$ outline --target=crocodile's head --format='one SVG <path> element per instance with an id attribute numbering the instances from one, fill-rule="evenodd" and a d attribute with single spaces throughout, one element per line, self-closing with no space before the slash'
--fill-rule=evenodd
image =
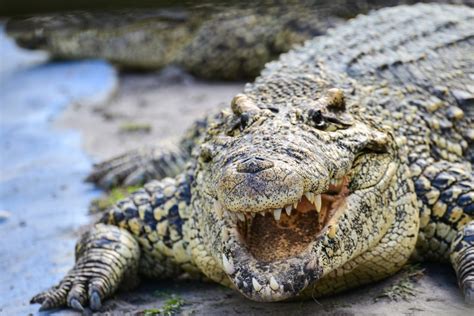
<path id="1" fill-rule="evenodd" d="M 220 122 L 210 128 L 206 139 L 201 147 L 197 183 L 203 202 L 202 226 L 208 225 L 201 232 L 209 251 L 238 291 L 250 299 L 261 301 L 276 301 L 295 297 L 357 256 L 376 247 L 394 219 L 393 192 L 398 163 L 395 158 L 393 136 L 374 124 L 360 120 L 348 111 L 342 90 L 329 89 L 321 92 L 313 99 L 303 97 L 288 103 L 277 104 L 249 95 L 237 95 L 232 102 L 232 112 L 221 114 Z"/>

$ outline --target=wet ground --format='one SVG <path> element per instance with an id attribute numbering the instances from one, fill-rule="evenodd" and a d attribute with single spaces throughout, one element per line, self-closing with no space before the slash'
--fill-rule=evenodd
<path id="1" fill-rule="evenodd" d="M 45 55 L 18 50 L 0 33 L 0 197 L 0 315 L 18 315 L 37 314 L 38 305 L 28 305 L 31 296 L 57 282 L 72 265 L 74 244 L 80 231 L 94 220 L 87 213 L 88 203 L 101 192 L 81 181 L 91 168 L 92 163 L 135 147 L 162 142 L 175 142 L 194 119 L 217 107 L 227 106 L 233 95 L 242 89 L 243 83 L 223 83 L 198 81 L 176 69 L 168 69 L 160 73 L 150 74 L 137 73 L 119 74 L 107 63 L 100 61 L 66 62 L 47 62 Z M 133 314 L 151 309 L 161 309 L 169 303 L 170 297 L 179 299 L 181 307 L 175 312 L 187 315 L 265 315 L 307 315 L 473 315 L 463 303 L 452 270 L 446 265 L 429 265 L 417 270 L 417 282 L 412 281 L 403 273 L 380 283 L 357 289 L 334 297 L 304 302 L 266 304 L 251 302 L 230 290 L 214 284 L 180 281 L 147 282 L 132 293 L 120 293 L 105 304 L 103 311 L 110 314 Z M 391 301 L 384 298 L 376 300 L 381 294 L 400 291 L 406 283 L 411 285 L 407 300 Z M 150 127 L 134 133 L 125 127 L 132 124 Z M 77 314 L 71 311 L 58 310 L 55 315 Z"/>
<path id="2" fill-rule="evenodd" d="M 89 223 L 85 211 L 91 198 L 97 196 L 98 191 L 81 181 L 91 167 L 91 160 L 82 149 L 79 131 L 55 129 L 51 124 L 66 107 L 78 102 L 91 105 L 104 102 L 114 90 L 117 78 L 114 69 L 103 61 L 44 63 L 46 55 L 19 51 L 0 33 L 1 68 L 0 77 L 0 102 L 1 106 L 0 129 L 0 250 L 0 314 L 11 315 L 36 311 L 36 307 L 28 305 L 28 298 L 38 290 L 49 286 L 61 277 L 73 261 L 74 232 L 81 225 Z"/>

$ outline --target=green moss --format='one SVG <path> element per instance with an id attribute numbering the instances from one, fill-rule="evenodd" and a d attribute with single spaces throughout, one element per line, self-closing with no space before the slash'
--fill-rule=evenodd
<path id="1" fill-rule="evenodd" d="M 166 294 L 159 294 L 161 295 L 165 295 L 169 296 L 169 297 L 160 308 L 155 308 L 143 310 L 143 311 L 138 314 L 140 315 L 148 316 L 157 315 L 161 315 L 168 316 L 175 315 L 181 308 L 184 304 L 184 300 L 178 296 Z"/>
<path id="2" fill-rule="evenodd" d="M 89 213 L 93 214 L 105 211 L 116 203 L 129 195 L 140 188 L 140 186 L 131 186 L 127 187 L 120 187 L 114 188 L 109 192 L 105 194 L 105 195 L 93 200 L 92 201 L 89 207 Z"/>

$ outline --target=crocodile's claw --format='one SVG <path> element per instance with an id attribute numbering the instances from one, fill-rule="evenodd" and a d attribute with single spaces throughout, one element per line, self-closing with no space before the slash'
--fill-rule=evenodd
<path id="1" fill-rule="evenodd" d="M 60 283 L 59 285 L 52 288 L 33 297 L 30 302 L 32 304 L 37 303 L 41 304 L 40 311 L 66 306 L 78 311 L 83 312 L 87 306 L 94 311 L 100 310 L 104 297 L 105 289 L 96 278 L 81 277 L 77 277 L 72 281 L 69 273 Z"/>
<path id="2" fill-rule="evenodd" d="M 91 182 L 105 189 L 109 189 L 115 186 L 126 186 L 139 185 L 153 179 L 159 179 L 170 176 L 174 176 L 180 172 L 186 158 L 184 153 L 180 150 L 176 148 L 144 148 L 132 151 L 103 162 L 98 164 L 94 165 L 94 169 L 85 181 Z"/>

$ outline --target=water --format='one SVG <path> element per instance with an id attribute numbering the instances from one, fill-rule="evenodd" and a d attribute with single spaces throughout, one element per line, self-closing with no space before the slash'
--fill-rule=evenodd
<path id="1" fill-rule="evenodd" d="M 51 122 L 63 109 L 72 104 L 91 105 L 106 100 L 116 87 L 117 79 L 115 69 L 107 63 L 99 60 L 86 61 L 45 63 L 47 56 L 41 53 L 28 52 L 18 49 L 4 34 L 0 28 L 0 211 L 10 216 L 0 217 L 0 315 L 26 314 L 38 310 L 38 305 L 32 306 L 27 303 L 31 296 L 57 282 L 72 265 L 74 244 L 77 237 L 73 234 L 82 225 L 88 223 L 87 212 L 88 202 L 100 193 L 90 185 L 81 181 L 91 168 L 90 159 L 82 152 L 80 135 L 73 130 L 61 131 L 51 128 Z"/>

